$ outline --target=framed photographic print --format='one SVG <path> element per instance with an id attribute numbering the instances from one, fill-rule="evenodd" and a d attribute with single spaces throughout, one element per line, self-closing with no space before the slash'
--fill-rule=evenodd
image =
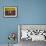
<path id="1" fill-rule="evenodd" d="M 38 41 L 46 41 L 46 24 L 19 24 L 18 27 L 18 41 L 21 42 L 23 40 L 27 40 Z M 23 42 L 24 42 L 25 41 L 23 41 Z"/>
<path id="2" fill-rule="evenodd" d="M 17 15 L 17 7 L 11 6 L 6 6 L 8 7 L 4 7 L 4 17 L 16 17 Z"/>

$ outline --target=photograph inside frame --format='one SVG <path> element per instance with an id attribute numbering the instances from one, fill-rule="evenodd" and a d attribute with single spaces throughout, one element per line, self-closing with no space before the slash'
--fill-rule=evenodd
<path id="1" fill-rule="evenodd" d="M 17 7 L 13 6 L 7 6 L 5 7 L 4 8 L 4 17 L 16 17 L 17 15 Z"/>
<path id="2" fill-rule="evenodd" d="M 46 41 L 46 25 L 25 25 L 27 24 L 23 25 L 24 24 L 20 25 L 19 24 L 20 31 L 19 29 L 20 33 L 20 40 L 25 40 L 38 41 Z M 19 32 L 18 31 L 18 33 L 19 33 Z"/>

